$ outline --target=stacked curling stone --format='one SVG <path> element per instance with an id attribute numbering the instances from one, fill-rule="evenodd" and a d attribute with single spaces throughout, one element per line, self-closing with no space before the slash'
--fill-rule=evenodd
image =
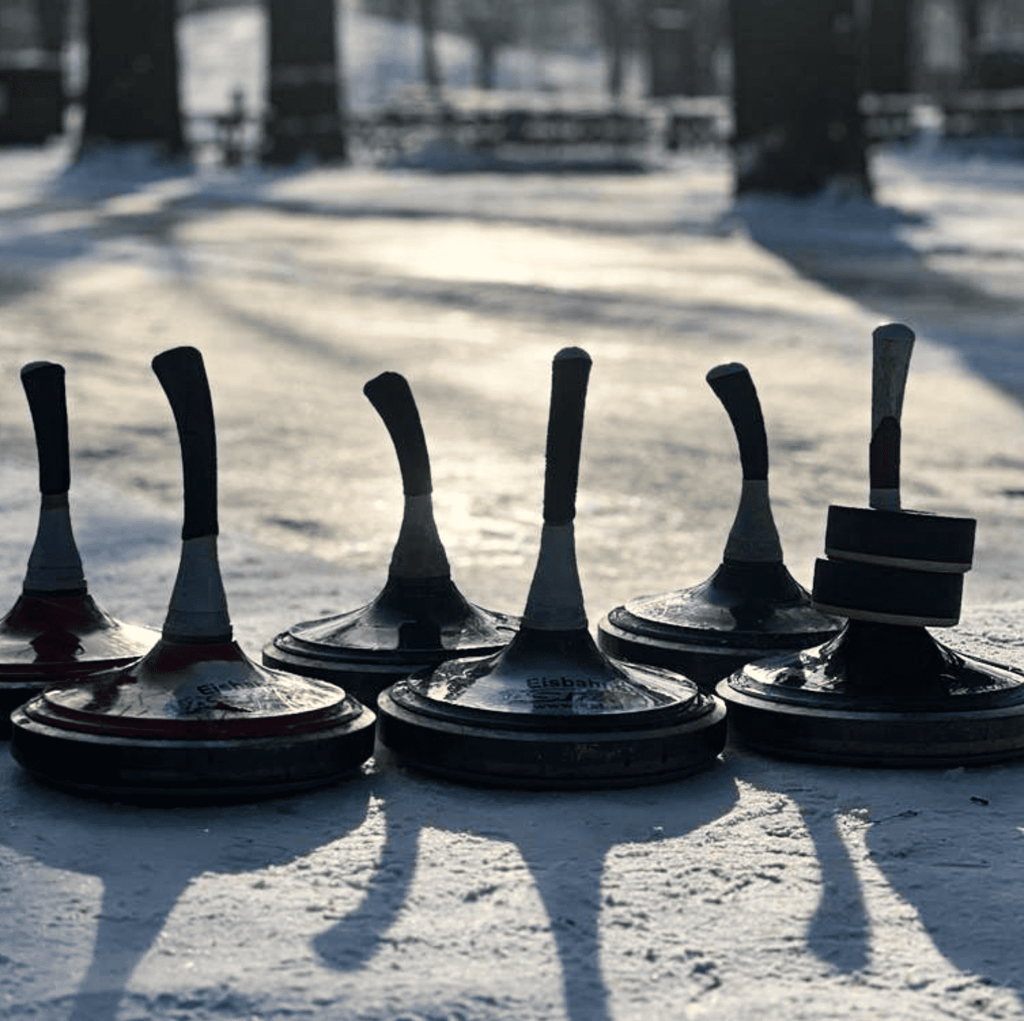
<path id="1" fill-rule="evenodd" d="M 813 600 L 819 608 L 851 619 L 904 626 L 952 626 L 959 622 L 964 574 L 972 567 L 976 520 L 903 510 L 899 486 L 902 402 L 915 335 L 907 327 L 895 324 L 874 331 L 872 434 L 869 456 L 870 487 L 869 508 L 829 506 L 825 542 L 826 559 L 816 561 Z"/>
<path id="2" fill-rule="evenodd" d="M 717 691 L 730 705 L 731 731 L 741 742 L 759 750 L 788 757 L 866 765 L 951 765 L 996 761 L 1024 753 L 1024 677 L 1011 670 L 955 653 L 934 639 L 925 628 L 954 626 L 959 620 L 964 573 L 972 566 L 975 520 L 902 510 L 899 483 L 902 402 L 914 336 L 908 328 L 894 323 L 874 331 L 870 508 L 829 507 L 824 558 L 817 561 L 811 597 L 819 610 L 849 618 L 840 636 L 814 649 L 764 658 L 748 665 L 720 683 Z"/>

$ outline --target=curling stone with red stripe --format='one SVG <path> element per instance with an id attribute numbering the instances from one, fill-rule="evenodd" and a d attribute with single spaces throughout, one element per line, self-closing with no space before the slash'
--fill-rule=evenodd
<path id="1" fill-rule="evenodd" d="M 914 336 L 907 327 L 893 323 L 874 332 L 870 509 L 830 508 L 826 544 L 827 560 L 817 561 L 813 591 L 815 605 L 851 618 L 840 635 L 823 645 L 797 654 L 780 654 L 751 663 L 720 683 L 716 691 L 729 703 L 732 732 L 742 742 L 761 751 L 786 757 L 871 766 L 944 766 L 993 762 L 1024 754 L 1024 673 L 954 652 L 934 639 L 925 626 L 952 626 L 959 618 L 963 575 L 973 556 L 974 520 L 903 511 L 900 505 L 899 481 L 902 401 Z"/>
<path id="2" fill-rule="evenodd" d="M 38 456 L 41 502 L 37 532 L 20 596 L 0 622 L 0 738 L 10 735 L 10 712 L 54 681 L 79 681 L 97 672 L 134 662 L 151 648 L 159 635 L 154 629 L 120 622 L 102 610 L 89 593 L 72 528 L 69 508 L 70 464 L 64 367 L 53 362 L 34 362 L 22 367 L 21 378 L 32 416 Z"/>
<path id="3" fill-rule="evenodd" d="M 75 792 L 134 801 L 202 801 L 243 800 L 333 783 L 372 755 L 375 715 L 335 685 L 255 665 L 234 641 L 217 556 L 216 449 L 212 402 L 200 352 L 186 346 L 158 354 L 152 365 L 173 409 L 181 445 L 184 483 L 184 518 L 180 565 L 160 639 L 147 655 L 132 665 L 99 674 L 82 683 L 51 686 L 12 714 L 12 753 L 25 769 L 44 781 Z"/>
<path id="4" fill-rule="evenodd" d="M 737 437 L 743 476 L 739 507 L 725 547 L 722 563 L 710 578 L 691 588 L 633 599 L 609 612 L 598 626 L 598 639 L 603 651 L 621 659 L 677 670 L 711 691 L 715 683 L 745 663 L 776 650 L 794 650 L 819 644 L 838 633 L 843 621 L 812 605 L 809 593 L 794 580 L 783 561 L 783 552 L 771 510 L 768 488 L 768 448 L 762 411 L 751 376 L 743 365 L 732 363 L 714 367 L 706 379 L 729 415 Z"/>
<path id="5" fill-rule="evenodd" d="M 519 631 L 503 651 L 488 657 L 451 660 L 400 681 L 381 694 L 378 702 L 380 739 L 399 762 L 452 779 L 489 785 L 546 788 L 617 787 L 669 780 L 713 763 L 725 740 L 725 713 L 721 702 L 681 676 L 652 667 L 614 663 L 600 652 L 589 632 L 577 568 L 573 525 L 586 390 L 591 362 L 586 352 L 572 347 L 557 353 L 553 365 L 544 496 L 544 521 L 538 560 Z"/>
<path id="6" fill-rule="evenodd" d="M 338 683 L 366 705 L 375 706 L 379 692 L 400 678 L 452 658 L 487 655 L 504 647 L 515 632 L 519 621 L 512 616 L 480 608 L 466 600 L 452 580 L 449 563 L 433 515 L 430 463 L 419 413 L 407 381 L 399 373 L 385 372 L 367 383 L 363 391 L 384 420 L 398 455 L 404 490 L 404 515 L 384 588 L 367 606 L 321 619 L 297 623 L 274 638 L 263 650 L 263 664 Z"/>

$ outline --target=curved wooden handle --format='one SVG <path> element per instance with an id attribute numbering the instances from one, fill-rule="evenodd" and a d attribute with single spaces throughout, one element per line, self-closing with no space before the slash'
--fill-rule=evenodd
<path id="1" fill-rule="evenodd" d="M 900 510 L 900 480 L 901 416 L 906 383 L 915 337 L 914 332 L 904 325 L 894 323 L 881 326 L 873 330 L 873 364 L 872 387 L 871 439 L 869 451 L 870 506 L 876 509 Z"/>
<path id="2" fill-rule="evenodd" d="M 432 490 L 429 456 L 418 410 L 408 382 L 400 373 L 385 371 L 364 385 L 363 391 L 383 420 L 392 439 L 398 459 L 403 481 L 403 493 L 408 497 L 430 494 Z"/>
<path id="3" fill-rule="evenodd" d="M 725 408 L 733 425 L 738 444 L 744 480 L 755 481 L 768 479 L 768 446 L 762 410 L 750 373 L 745 366 L 739 363 L 726 363 L 713 368 L 706 374 L 706 380 Z"/>
<path id="4" fill-rule="evenodd" d="M 25 365 L 20 371 L 21 381 L 27 397 L 33 424 L 38 455 L 40 493 L 44 495 L 65 495 L 70 487 L 70 474 L 68 422 L 65 387 L 65 370 L 60 364 L 44 361 L 36 361 Z"/>
<path id="5" fill-rule="evenodd" d="M 183 540 L 218 534 L 216 437 L 211 395 L 202 356 L 195 347 L 181 346 L 161 353 L 152 360 L 152 366 L 170 403 L 177 427 L 182 455 L 184 502 Z"/>
<path id="6" fill-rule="evenodd" d="M 571 347 L 560 350 L 554 357 L 552 368 L 552 383 L 546 449 L 546 464 L 544 494 L 544 523 L 552 525 L 569 524 L 574 518 L 587 386 L 592 362 L 590 356 L 580 348 Z"/>

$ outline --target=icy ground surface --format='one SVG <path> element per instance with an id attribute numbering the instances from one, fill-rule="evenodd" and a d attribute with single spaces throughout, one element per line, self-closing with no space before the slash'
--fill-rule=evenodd
<path id="1" fill-rule="evenodd" d="M 64 172 L 63 151 L 0 154 L 0 580 L 13 602 L 35 526 L 34 450 L 17 368 L 40 357 L 66 364 L 72 431 L 73 513 L 92 592 L 117 617 L 160 624 L 176 566 L 181 490 L 173 423 L 148 361 L 167 346 L 192 343 L 205 353 L 219 426 L 222 557 L 235 630 L 250 653 L 289 623 L 355 606 L 380 587 L 400 517 L 400 480 L 386 433 L 360 389 L 384 368 L 404 372 L 418 397 L 432 455 L 439 526 L 461 588 L 474 602 L 520 611 L 537 546 L 550 357 L 561 345 L 580 344 L 594 356 L 577 522 L 581 571 L 592 620 L 635 594 L 690 586 L 716 568 L 736 504 L 740 471 L 729 421 L 702 378 L 715 363 L 737 360 L 751 368 L 767 416 L 775 512 L 791 571 L 807 584 L 830 503 L 865 503 L 870 329 L 898 317 L 919 332 L 903 419 L 905 505 L 978 517 L 978 548 L 956 644 L 1023 667 L 1024 351 L 1021 345 L 1024 200 L 1018 166 L 917 152 L 879 158 L 880 208 L 757 201 L 731 206 L 727 165 L 709 156 L 636 177 L 446 176 L 358 171 L 147 176 L 143 163 Z M 626 793 L 508 793 L 467 789 L 406 774 L 381 757 L 353 781 L 319 793 L 226 809 L 147 810 L 93 803 L 40 788 L 3 755 L 0 771 L 0 1017 L 13 1019 L 270 1018 L 628 1021 L 655 1018 L 1008 1018 L 1024 1016 L 1023 766 L 896 772 L 781 764 L 730 746 L 720 765 L 694 779 Z"/>

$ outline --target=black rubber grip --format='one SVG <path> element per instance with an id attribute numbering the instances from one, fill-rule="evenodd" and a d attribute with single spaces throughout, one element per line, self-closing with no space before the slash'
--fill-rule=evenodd
<path id="1" fill-rule="evenodd" d="M 65 389 L 65 370 L 60 364 L 44 361 L 37 361 L 25 365 L 21 370 L 21 381 L 27 397 L 33 424 L 38 455 L 40 493 L 44 495 L 58 495 L 67 493 L 70 487 L 68 420 Z"/>
<path id="2" fill-rule="evenodd" d="M 429 494 L 432 490 L 430 463 L 420 416 L 410 387 L 405 377 L 395 372 L 384 372 L 365 384 L 363 391 L 383 420 L 394 444 L 402 476 L 404 494 L 409 497 Z"/>
<path id="3" fill-rule="evenodd" d="M 885 416 L 872 436 L 869 448 L 869 470 L 870 488 L 875 489 L 885 489 L 900 490 L 900 480 L 901 426 L 898 420 L 890 416 Z"/>
<path id="4" fill-rule="evenodd" d="M 218 534 L 216 437 L 211 396 L 202 356 L 194 347 L 182 346 L 163 352 L 153 359 L 152 366 L 171 405 L 178 431 L 182 456 L 184 504 L 183 540 Z"/>
<path id="5" fill-rule="evenodd" d="M 587 387 L 591 365 L 591 357 L 580 348 L 565 348 L 558 352 L 553 360 L 551 396 L 547 434 L 544 500 L 544 523 L 554 525 L 568 524 L 574 518 Z"/>
<path id="6" fill-rule="evenodd" d="M 741 363 L 729 363 L 712 368 L 706 376 L 706 380 L 725 408 L 733 425 L 738 444 L 744 480 L 768 480 L 768 446 L 762 410 L 750 373 Z"/>

